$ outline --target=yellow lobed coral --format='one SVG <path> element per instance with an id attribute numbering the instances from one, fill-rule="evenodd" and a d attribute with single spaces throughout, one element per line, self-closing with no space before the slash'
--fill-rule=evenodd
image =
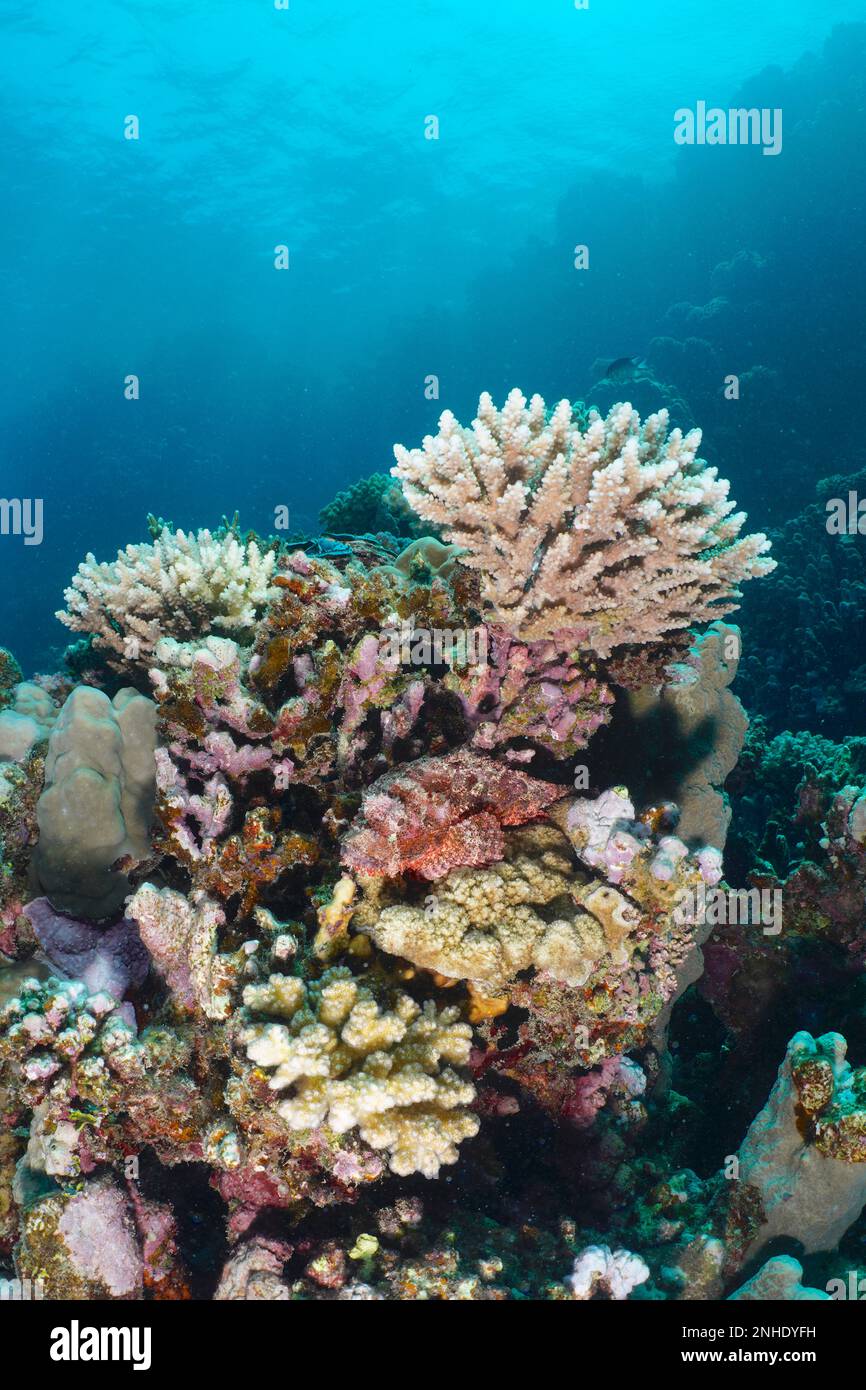
<path id="1" fill-rule="evenodd" d="M 279 1115 L 291 1130 L 304 1131 L 324 1125 L 338 1135 L 356 1127 L 363 1141 L 375 1150 L 387 1150 L 390 1169 L 401 1176 L 416 1172 L 436 1178 L 442 1165 L 456 1162 L 459 1142 L 476 1134 L 480 1121 L 465 1108 L 475 1099 L 474 1087 L 442 1062 L 458 1066 L 468 1063 L 472 1032 L 455 1007 L 438 1011 L 431 1000 L 420 1006 L 405 993 L 398 994 L 391 1010 L 383 1010 L 369 989 L 355 979 L 346 967 L 328 969 L 318 983 L 306 984 L 298 978 L 276 975 L 243 991 L 247 1012 L 266 1016 L 249 1024 L 240 1037 L 250 1061 L 270 1071 L 269 1087 L 277 1092 L 291 1092 L 276 1105 Z"/>
<path id="2" fill-rule="evenodd" d="M 454 869 L 421 904 L 405 901 L 381 908 L 374 888 L 355 915 L 355 925 L 365 929 L 380 948 L 443 976 L 470 980 L 495 994 L 524 970 L 534 967 L 573 987 L 584 983 L 600 960 L 608 953 L 618 962 L 622 959 L 622 943 L 637 915 L 624 896 L 576 871 L 564 836 L 552 826 L 538 826 L 510 833 L 506 859 L 487 867 Z M 549 908 L 548 917 L 541 916 L 540 908 Z"/>
<path id="3" fill-rule="evenodd" d="M 632 963 L 636 950 L 645 953 L 649 937 L 672 926 L 672 913 L 682 889 L 699 880 L 699 869 L 689 860 L 680 865 L 671 879 L 660 879 L 652 872 L 652 846 L 634 857 L 621 888 L 601 880 L 575 864 L 565 836 L 555 827 L 547 824 L 508 832 L 506 858 L 487 867 L 453 869 L 424 900 L 387 902 L 388 889 L 376 880 L 364 885 L 365 896 L 356 911 L 352 925 L 368 934 L 379 948 L 444 977 L 467 980 L 494 997 L 505 991 L 521 972 L 532 968 L 573 989 L 584 985 L 601 966 L 617 975 Z"/>

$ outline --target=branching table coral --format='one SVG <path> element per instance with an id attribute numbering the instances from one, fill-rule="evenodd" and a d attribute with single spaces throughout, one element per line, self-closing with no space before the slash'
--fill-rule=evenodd
<path id="1" fill-rule="evenodd" d="M 515 389 L 499 411 L 485 392 L 472 425 L 464 429 L 449 410 L 442 415 L 438 435 L 426 437 L 420 449 L 396 446 L 394 475 L 402 482 L 408 504 L 422 517 L 440 525 L 447 540 L 464 548 L 463 563 L 482 573 L 482 593 L 497 622 L 526 641 L 571 630 L 586 649 L 603 657 L 622 644 L 658 642 L 695 622 L 713 620 L 733 610 L 740 581 L 772 570 L 763 534 L 739 537 L 745 518 L 728 499 L 728 484 L 697 456 L 702 432 L 668 431 L 668 414 L 663 410 L 642 422 L 629 404 L 615 405 L 605 419 L 593 411 L 583 417 L 564 399 L 549 414 L 540 395 L 527 399 Z"/>

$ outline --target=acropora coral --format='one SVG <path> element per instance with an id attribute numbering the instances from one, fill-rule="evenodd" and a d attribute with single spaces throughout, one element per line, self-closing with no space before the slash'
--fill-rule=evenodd
<path id="1" fill-rule="evenodd" d="M 397 445 L 395 475 L 402 482 L 408 503 L 421 517 L 441 525 L 445 539 L 464 548 L 463 563 L 482 574 L 482 595 L 495 621 L 525 640 L 547 638 L 572 629 L 584 649 L 606 658 L 618 645 L 656 643 L 696 622 L 722 617 L 734 609 L 740 581 L 772 570 L 765 535 L 739 537 L 745 518 L 728 499 L 728 484 L 698 456 L 701 431 L 670 430 L 664 409 L 642 423 L 630 404 L 615 405 L 604 419 L 594 410 L 583 416 L 565 399 L 548 412 L 542 398 L 513 390 L 500 411 L 487 393 L 481 396 L 476 419 L 465 429 L 448 410 L 440 418 L 439 433 L 412 451 Z"/>

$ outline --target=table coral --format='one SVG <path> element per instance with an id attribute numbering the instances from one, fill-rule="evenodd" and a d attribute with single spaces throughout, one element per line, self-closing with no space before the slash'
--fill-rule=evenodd
<path id="1" fill-rule="evenodd" d="M 772 570 L 763 534 L 739 537 L 745 518 L 727 499 L 728 485 L 697 456 L 702 432 L 668 431 L 668 414 L 663 410 L 642 422 L 629 404 L 615 405 L 605 419 L 593 410 L 583 417 L 564 399 L 549 413 L 540 395 L 527 399 L 515 389 L 499 411 L 485 392 L 471 427 L 463 428 L 448 410 L 441 416 L 438 435 L 426 437 L 421 448 L 395 447 L 395 475 L 402 483 L 407 501 L 419 515 L 440 525 L 447 540 L 464 548 L 463 564 L 482 572 L 482 594 L 497 622 L 526 641 L 571 631 L 588 651 L 604 657 L 622 644 L 657 642 L 695 622 L 713 620 L 734 609 L 738 583 Z"/>

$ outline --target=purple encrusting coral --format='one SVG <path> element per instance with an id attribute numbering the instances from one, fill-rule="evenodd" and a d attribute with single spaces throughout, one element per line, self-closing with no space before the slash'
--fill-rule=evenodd
<path id="1" fill-rule="evenodd" d="M 121 1001 L 130 989 L 137 989 L 145 982 L 150 964 L 150 955 L 141 940 L 136 924 L 124 918 L 104 928 L 73 919 L 55 911 L 45 897 L 30 901 L 23 909 L 38 943 L 49 963 L 67 977 L 82 981 L 91 993 L 106 992 Z"/>
<path id="2" fill-rule="evenodd" d="M 727 814 L 721 784 L 736 759 L 747 722 L 730 685 L 734 629 L 714 621 L 734 606 L 740 582 L 769 571 L 764 537 L 742 537 L 724 485 L 697 455 L 699 439 L 619 404 L 604 418 L 512 394 L 500 412 L 486 396 L 469 430 L 447 413 L 422 450 L 396 451 L 407 504 L 443 530 L 402 547 L 368 535 L 300 549 L 226 528 L 189 534 L 162 528 L 106 565 L 87 557 L 68 591 L 63 621 L 104 655 L 111 692 L 51 679 L 40 686 L 34 738 L 5 764 L 1 831 L 10 863 L 0 883 L 4 957 L 0 1017 L 0 1254 L 56 1297 L 270 1299 L 720 1298 L 738 1287 L 747 1259 L 793 1226 L 773 1194 L 789 1182 L 814 1251 L 840 1239 L 863 1205 L 864 1084 L 837 1034 L 795 1036 L 763 1113 L 769 1075 L 741 1127 L 743 1183 L 697 1175 L 674 1043 L 678 1003 L 711 963 L 703 994 L 727 1018 L 735 988 L 768 987 L 765 942 L 719 942 L 695 904 L 729 892 L 721 873 Z M 787 880 L 803 937 L 814 929 L 856 957 L 855 888 L 862 881 L 863 796 L 851 788 L 802 800 L 822 822 L 822 878 L 793 868 Z M 611 769 L 640 743 L 646 713 L 679 718 L 659 797 L 634 796 Z M 209 1185 L 221 1257 L 203 1280 L 180 1221 L 184 1184 Z M 3 696 L 15 716 L 36 699 L 16 674 Z M 634 785 L 648 786 L 653 770 L 645 749 L 634 754 Z M 81 796 L 89 822 L 76 832 L 66 811 Z M 812 1190 L 836 1203 L 827 1223 Z"/>

